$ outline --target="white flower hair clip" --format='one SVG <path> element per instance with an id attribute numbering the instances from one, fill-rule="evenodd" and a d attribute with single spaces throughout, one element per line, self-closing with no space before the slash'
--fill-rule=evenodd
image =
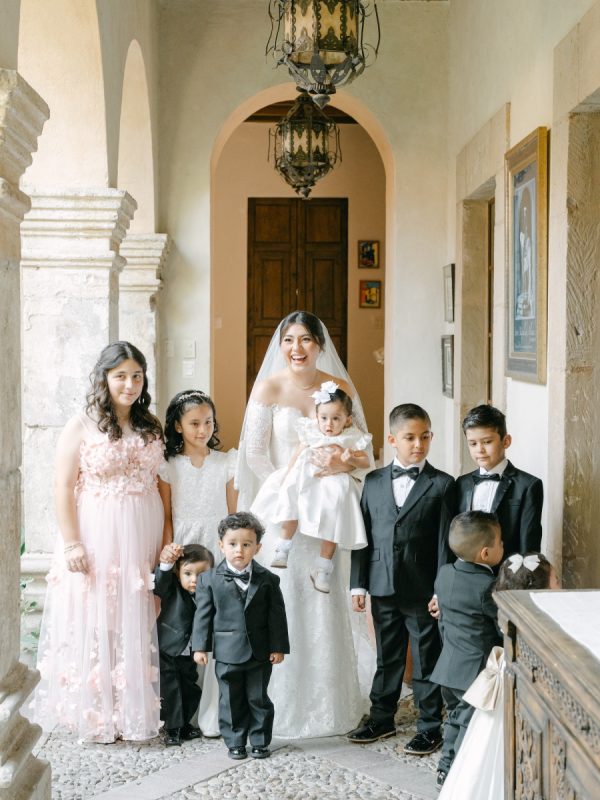
<path id="1" fill-rule="evenodd" d="M 541 563 L 538 555 L 529 555 L 525 557 L 519 554 L 513 554 L 508 559 L 508 567 L 514 574 L 523 566 L 533 573 Z"/>
<path id="2" fill-rule="evenodd" d="M 333 381 L 328 381 L 321 384 L 320 389 L 316 391 L 311 395 L 316 405 L 329 402 L 331 401 L 331 397 L 340 387 Z"/>

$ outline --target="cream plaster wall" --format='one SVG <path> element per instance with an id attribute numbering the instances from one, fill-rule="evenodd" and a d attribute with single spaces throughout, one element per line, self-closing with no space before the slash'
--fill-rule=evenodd
<path id="1" fill-rule="evenodd" d="M 247 197 L 297 197 L 266 160 L 269 125 L 246 122 L 238 127 L 226 143 L 214 172 L 213 208 L 212 311 L 213 330 L 212 351 L 212 384 L 224 445 L 235 446 L 239 438 L 244 408 L 240 400 L 246 393 L 246 317 L 244 313 L 247 281 Z M 385 242 L 385 176 L 382 161 L 370 137 L 358 125 L 341 125 L 342 163 L 312 191 L 312 197 L 347 197 L 349 201 L 348 230 L 348 369 L 360 395 L 377 452 L 383 441 L 383 369 L 373 358 L 372 351 L 384 345 L 384 310 L 358 309 L 358 285 L 360 279 L 384 279 L 384 266 L 378 270 L 358 270 L 357 265 L 357 240 L 371 238 Z"/>
<path id="2" fill-rule="evenodd" d="M 575 0 L 565 3 L 561 0 L 502 0 L 452 0 L 449 10 L 449 105 L 448 132 L 449 180 L 448 203 L 448 260 L 452 260 L 456 251 L 456 204 L 463 197 L 455 181 L 457 156 L 469 141 L 478 134 L 505 103 L 510 103 L 510 141 L 511 147 L 539 125 L 552 127 L 554 82 L 553 71 L 555 47 L 593 4 L 595 0 Z M 509 456 L 518 466 L 539 476 L 544 480 L 547 495 L 555 491 L 562 492 L 562 486 L 548 485 L 549 465 L 548 440 L 549 423 L 547 388 L 505 378 L 505 387 L 495 387 L 495 394 L 506 397 L 505 408 L 513 441 Z M 495 359 L 504 359 L 504 318 L 494 331 Z M 549 308 L 549 337 L 557 336 L 564 340 L 564 326 L 556 325 L 555 308 L 551 301 Z M 504 243 L 496 241 L 496 271 L 504 271 Z M 545 533 L 545 541 L 559 534 L 560 519 L 552 519 L 553 530 Z M 496 213 L 503 215 L 502 196 L 497 198 Z M 548 522 L 548 506 L 546 502 L 544 521 Z M 489 178 L 503 167 L 499 164 Z M 550 249 L 554 242 L 550 233 Z M 548 371 L 554 367 L 549 360 Z M 550 358 L 554 348 L 550 343 Z"/>
<path id="3" fill-rule="evenodd" d="M 387 265 L 385 411 L 396 403 L 411 400 L 427 406 L 441 435 L 435 440 L 431 458 L 442 467 L 449 461 L 444 445 L 440 369 L 440 338 L 443 328 L 441 269 L 446 257 L 446 133 L 447 127 L 446 3 L 382 3 L 380 12 L 384 41 L 378 61 L 343 94 L 347 107 L 376 142 L 386 168 L 386 261 Z M 175 0 L 161 4 L 160 195 L 159 229 L 168 231 L 173 241 L 163 300 L 165 335 L 174 357 L 166 359 L 161 396 L 165 399 L 186 384 L 210 386 L 210 233 L 211 195 L 210 160 L 218 133 L 240 106 L 260 92 L 286 79 L 263 55 L 269 27 L 264 8 L 249 0 L 233 4 L 196 4 Z M 196 342 L 196 357 L 190 377 L 181 375 L 185 343 Z"/>

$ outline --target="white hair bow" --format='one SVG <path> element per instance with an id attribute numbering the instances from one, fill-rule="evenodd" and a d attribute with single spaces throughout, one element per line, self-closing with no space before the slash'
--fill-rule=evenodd
<path id="1" fill-rule="evenodd" d="M 523 566 L 533 573 L 541 563 L 538 555 L 529 555 L 525 557 L 519 554 L 514 554 L 508 558 L 508 564 L 509 568 L 514 574 Z"/>
<path id="2" fill-rule="evenodd" d="M 331 397 L 340 387 L 333 381 L 328 381 L 321 384 L 320 389 L 316 391 L 311 395 L 316 405 L 323 403 L 331 402 Z"/>

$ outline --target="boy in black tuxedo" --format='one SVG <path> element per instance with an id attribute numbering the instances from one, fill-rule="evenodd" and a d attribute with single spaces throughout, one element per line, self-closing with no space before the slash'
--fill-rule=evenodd
<path id="1" fill-rule="evenodd" d="M 388 441 L 396 452 L 394 463 L 367 474 L 361 502 L 368 543 L 367 548 L 353 551 L 351 557 L 351 590 L 354 611 L 365 611 L 365 593 L 370 593 L 377 648 L 377 668 L 370 693 L 371 707 L 368 720 L 347 736 L 351 742 L 364 743 L 395 735 L 394 717 L 401 691 L 408 644 L 410 639 L 414 665 L 413 684 L 414 701 L 419 713 L 417 733 L 404 749 L 409 754 L 424 755 L 435 751 L 441 744 L 442 702 L 440 688 L 429 680 L 441 649 L 438 629 L 428 613 L 428 603 L 433 595 L 434 583 L 439 567 L 448 560 L 447 535 L 450 521 L 454 515 L 454 481 L 451 476 L 434 468 L 426 460 L 432 437 L 430 418 L 425 410 L 413 403 L 395 407 L 390 415 L 390 430 Z"/>
<path id="2" fill-rule="evenodd" d="M 489 405 L 481 405 L 471 409 L 464 419 L 462 425 L 471 456 L 479 468 L 475 471 L 462 476 L 457 480 L 458 512 L 478 510 L 494 513 L 500 524 L 506 557 L 512 554 L 540 550 L 542 534 L 541 517 L 543 502 L 543 486 L 541 480 L 513 466 L 504 453 L 512 441 L 507 432 L 505 415 L 499 410 Z"/>
<path id="3" fill-rule="evenodd" d="M 200 729 L 189 724 L 199 705 L 201 691 L 197 684 L 198 674 L 190 649 L 190 641 L 196 607 L 194 598 L 198 576 L 214 566 L 213 555 L 202 545 L 187 545 L 169 544 L 164 547 L 161 553 L 159 566 L 155 570 L 155 592 L 161 599 L 161 610 L 157 622 L 159 650 L 161 710 L 161 718 L 164 722 L 164 742 L 166 746 L 180 746 L 182 741 L 201 737 Z"/>
<path id="4" fill-rule="evenodd" d="M 196 664 L 207 664 L 207 652 L 214 650 L 215 668 L 220 690 L 219 705 L 219 727 L 232 759 L 242 759 L 247 757 L 246 742 L 249 737 L 253 759 L 269 757 L 274 714 L 273 705 L 266 693 L 273 665 L 281 663 L 289 649 L 286 615 L 278 577 L 253 560 L 260 547 L 264 529 L 256 517 L 246 511 L 230 515 L 218 524 L 219 544 L 225 558 L 218 566 L 201 576 L 196 589 L 196 608 L 192 639 Z"/>
<path id="5" fill-rule="evenodd" d="M 436 580 L 435 587 L 439 609 L 435 616 L 439 617 L 443 643 L 442 651 L 430 680 L 442 685 L 442 693 L 447 710 L 442 753 L 438 766 L 437 785 L 441 787 L 459 748 L 474 710 L 463 698 L 463 694 L 484 667 L 492 647 L 503 644 L 497 622 L 497 609 L 492 597 L 495 578 L 493 569 L 503 559 L 503 545 L 499 523 L 493 514 L 479 511 L 471 511 L 458 515 L 451 523 L 448 543 L 458 560 L 442 567 Z"/>

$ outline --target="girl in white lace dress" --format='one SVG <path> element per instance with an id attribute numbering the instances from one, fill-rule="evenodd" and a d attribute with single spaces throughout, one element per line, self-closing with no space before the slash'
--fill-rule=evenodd
<path id="1" fill-rule="evenodd" d="M 268 692 L 275 705 L 274 735 L 284 738 L 318 737 L 345 733 L 354 727 L 367 707 L 361 693 L 348 597 L 350 552 L 339 548 L 335 553 L 330 595 L 314 591 L 308 575 L 320 551 L 320 539 L 297 533 L 294 540 L 294 553 L 288 567 L 281 575 L 281 588 L 284 596 L 292 651 L 283 663 L 274 669 Z M 358 428 L 366 434 L 366 425 L 359 400 L 326 330 L 318 318 L 306 312 L 294 312 L 281 322 L 272 339 L 246 409 L 236 478 L 240 491 L 239 510 L 249 510 L 259 487 L 275 469 L 287 466 L 299 443 L 297 424 L 303 417 L 315 419 L 315 406 L 311 394 L 324 382 L 333 380 L 353 399 L 353 419 Z M 327 453 L 325 448 L 318 448 L 312 458 L 320 460 L 320 473 L 325 476 L 341 472 L 352 472 L 352 467 L 341 462 L 339 452 Z M 267 529 L 259 558 L 266 566 L 272 562 L 279 537 L 279 526 Z M 373 650 L 366 644 L 364 684 L 370 685 L 374 668 Z"/>
<path id="2" fill-rule="evenodd" d="M 42 677 L 32 704 L 34 718 L 47 731 L 58 725 L 75 732 L 82 740 L 109 743 L 118 738 L 140 740 L 156 736 L 159 723 L 159 681 L 153 570 L 160 552 L 164 511 L 157 489 L 157 470 L 163 459 L 162 429 L 158 421 L 149 411 L 150 397 L 147 390 L 146 361 L 138 349 L 126 342 L 115 342 L 103 350 L 91 376 L 92 386 L 86 411 L 69 420 L 58 440 L 56 466 L 56 505 L 60 534 L 48 581 L 38 654 L 38 668 Z"/>
<path id="3" fill-rule="evenodd" d="M 329 594 L 334 556 L 337 546 L 350 550 L 364 548 L 367 543 L 360 502 L 362 484 L 353 474 L 341 473 L 321 478 L 315 476 L 319 469 L 310 459 L 316 448 L 338 448 L 342 463 L 364 470 L 369 469 L 369 458 L 364 449 L 370 445 L 371 437 L 352 424 L 352 400 L 335 382 L 324 382 L 312 396 L 315 403 L 317 420 L 303 417 L 296 424 L 300 443 L 286 469 L 278 470 L 268 476 L 250 510 L 268 523 L 281 525 L 281 531 L 271 567 L 286 569 L 294 535 L 297 530 L 306 535 L 320 539 L 320 554 L 310 572 L 310 578 L 316 590 Z"/>
<path id="4" fill-rule="evenodd" d="M 165 462 L 159 471 L 159 489 L 165 508 L 165 543 L 173 542 L 177 545 L 200 544 L 208 548 L 217 563 L 221 560 L 217 531 L 220 520 L 236 510 L 237 495 L 233 483 L 237 453 L 235 449 L 224 452 L 215 449 L 220 445 L 215 407 L 211 397 L 198 390 L 179 392 L 171 401 L 166 412 L 165 435 Z M 218 688 L 212 658 L 204 672 L 203 691 L 198 714 L 198 725 L 206 736 L 219 736 L 218 719 Z"/>

